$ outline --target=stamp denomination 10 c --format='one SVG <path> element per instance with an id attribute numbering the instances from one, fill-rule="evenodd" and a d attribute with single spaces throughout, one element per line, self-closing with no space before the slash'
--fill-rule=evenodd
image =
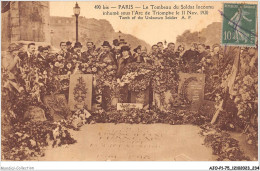
<path id="1" fill-rule="evenodd" d="M 257 36 L 256 35 L 256 31 L 257 9 L 257 5 L 255 4 L 240 4 L 224 3 L 224 10 L 222 14 L 223 16 L 222 37 L 222 44 L 224 45 L 245 46 L 255 46 Z"/>

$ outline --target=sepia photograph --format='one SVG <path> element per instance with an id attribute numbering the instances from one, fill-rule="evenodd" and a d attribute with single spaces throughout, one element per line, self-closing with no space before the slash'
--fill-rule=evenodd
<path id="1" fill-rule="evenodd" d="M 96 1 L 1 1 L 1 161 L 169 161 L 174 162 L 185 161 L 258 161 L 258 6 L 258 1 Z M 259 170 L 258 165 L 246 169 Z"/>

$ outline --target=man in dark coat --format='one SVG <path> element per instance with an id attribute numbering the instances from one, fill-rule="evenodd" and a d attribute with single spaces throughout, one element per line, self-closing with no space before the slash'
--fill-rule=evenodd
<path id="1" fill-rule="evenodd" d="M 46 70 L 50 68 L 49 63 L 48 55 L 49 51 L 47 47 L 39 47 L 38 50 L 39 52 L 37 56 L 36 63 L 37 66 L 41 71 Z"/>
<path id="2" fill-rule="evenodd" d="M 113 42 L 113 46 L 114 46 L 111 51 L 113 55 L 114 61 L 116 61 L 116 65 L 118 66 L 118 60 L 120 59 L 121 55 L 120 53 L 121 49 L 120 43 L 118 39 L 114 39 Z"/>
<path id="3" fill-rule="evenodd" d="M 197 63 L 198 59 L 199 52 L 195 50 L 196 46 L 196 45 L 197 44 L 193 43 L 190 49 L 186 51 L 184 52 L 186 53 L 184 53 L 182 58 L 185 69 L 185 71 L 189 72 L 193 72 L 193 69 L 192 69 L 196 63 Z"/>
<path id="4" fill-rule="evenodd" d="M 68 41 L 66 42 L 67 52 L 72 53 L 74 52 L 74 50 L 72 46 L 72 42 Z"/>
<path id="5" fill-rule="evenodd" d="M 198 53 L 199 53 L 196 63 L 199 63 L 202 59 L 203 58 L 208 56 L 208 53 L 205 48 L 207 47 L 203 44 L 199 44 L 198 47 Z"/>
<path id="6" fill-rule="evenodd" d="M 175 44 L 171 42 L 169 43 L 168 44 L 168 45 L 166 49 L 164 49 L 164 53 L 163 53 L 165 57 L 167 57 L 171 59 L 174 59 L 175 57 Z"/>
<path id="7" fill-rule="evenodd" d="M 61 56 L 65 58 L 65 60 L 69 60 L 71 56 L 71 53 L 67 51 L 67 49 L 66 42 L 60 42 L 60 49 L 61 49 L 55 56 L 61 55 Z"/>
<path id="8" fill-rule="evenodd" d="M 99 55 L 99 59 L 98 60 L 100 64 L 100 70 L 99 75 L 102 75 L 110 73 L 108 78 L 107 76 L 107 78 L 110 82 L 109 77 L 114 78 L 116 74 L 117 67 L 116 62 L 111 51 L 111 46 L 108 41 L 104 41 L 102 47 L 102 51 Z M 103 109 L 107 110 L 109 106 L 111 94 L 111 88 L 110 90 L 109 86 L 103 86 L 102 93 L 102 105 Z"/>
<path id="9" fill-rule="evenodd" d="M 87 49 L 88 50 L 84 52 L 87 57 L 91 56 L 95 56 L 93 54 L 95 50 L 96 47 L 95 46 L 93 42 L 90 41 L 86 43 Z"/>
<path id="10" fill-rule="evenodd" d="M 134 50 L 133 58 L 133 62 L 136 62 L 141 63 L 145 62 L 143 56 L 141 54 L 141 45 L 137 46 Z"/>
<path id="11" fill-rule="evenodd" d="M 130 52 L 130 47 L 128 46 L 122 46 L 121 49 L 121 56 L 118 62 L 118 64 L 117 77 L 121 78 L 126 67 L 129 63 L 133 62 L 133 59 Z"/>
<path id="12" fill-rule="evenodd" d="M 100 62 L 102 62 L 106 59 L 112 60 L 111 61 L 112 64 L 117 66 L 117 59 L 116 61 L 115 57 L 112 52 L 111 48 L 112 48 L 108 41 L 104 41 L 102 45 L 102 52 L 100 54 L 100 59 L 99 57 Z"/>
<path id="13" fill-rule="evenodd" d="M 29 43 L 28 45 L 27 52 L 19 54 L 19 56 L 21 60 L 21 66 L 28 65 L 28 66 L 32 66 L 36 59 L 36 48 L 35 43 Z"/>
<path id="14" fill-rule="evenodd" d="M 164 47 L 162 42 L 158 42 L 157 44 L 159 53 L 161 53 L 162 54 L 164 50 Z"/>

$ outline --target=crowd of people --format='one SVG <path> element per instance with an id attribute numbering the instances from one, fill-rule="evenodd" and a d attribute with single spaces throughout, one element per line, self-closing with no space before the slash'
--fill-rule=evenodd
<path id="1" fill-rule="evenodd" d="M 159 41 L 157 44 L 153 44 L 149 53 L 146 47 L 140 45 L 133 49 L 130 47 L 124 39 L 114 39 L 112 45 L 107 41 L 104 41 L 101 47 L 97 47 L 93 42 L 86 42 L 86 51 L 83 51 L 83 46 L 80 42 L 76 42 L 73 47 L 71 41 L 60 42 L 60 50 L 55 53 L 52 52 L 50 46 L 39 46 L 37 49 L 35 43 L 29 43 L 25 52 L 23 45 L 15 43 L 10 44 L 7 55 L 2 55 L 2 69 L 8 72 L 9 79 L 13 80 L 24 77 L 28 74 L 31 68 L 37 68 L 42 74 L 41 79 L 45 78 L 45 82 L 50 74 L 61 75 L 70 74 L 78 72 L 86 74 L 96 74 L 98 69 L 95 67 L 91 67 L 91 63 L 104 63 L 99 66 L 100 74 L 104 74 L 111 71 L 112 75 L 115 79 L 121 78 L 125 72 L 127 66 L 131 63 L 146 63 L 150 65 L 157 65 L 159 66 L 166 65 L 171 67 L 175 73 L 183 72 L 190 73 L 202 73 L 219 74 L 210 72 L 214 67 L 216 72 L 221 66 L 221 61 L 223 57 L 220 46 L 216 44 L 210 50 L 210 46 L 206 46 L 203 44 L 192 43 L 190 49 L 186 50 L 184 45 L 178 45 L 178 47 L 172 42 L 168 43 L 166 48 L 163 46 L 167 44 Z M 30 79 L 27 84 L 25 81 L 25 86 L 30 83 Z"/>
<path id="2" fill-rule="evenodd" d="M 40 65 L 40 68 L 46 68 L 50 67 L 54 60 L 54 56 L 60 55 L 67 61 L 71 61 L 76 58 L 77 61 L 86 61 L 92 58 L 97 58 L 94 60 L 99 61 L 105 58 L 110 58 L 117 67 L 116 77 L 122 77 L 122 72 L 127 64 L 134 62 L 142 63 L 157 64 L 166 59 L 168 63 L 174 62 L 179 69 L 179 71 L 191 73 L 202 73 L 206 70 L 202 63 L 207 63 L 207 65 L 216 68 L 220 67 L 221 55 L 220 51 L 221 47 L 217 44 L 212 46 L 212 50 L 210 47 L 203 44 L 192 43 L 190 49 L 186 50 L 184 45 L 180 45 L 176 48 L 175 43 L 169 42 L 165 49 L 163 42 L 158 42 L 157 44 L 153 44 L 149 53 L 145 46 L 138 46 L 132 50 L 123 39 L 115 39 L 112 46 L 108 41 L 104 41 L 101 47 L 97 48 L 93 42 L 87 42 L 86 45 L 87 51 L 82 51 L 82 45 L 80 42 L 76 42 L 73 47 L 71 42 L 60 42 L 60 51 L 54 55 L 50 53 L 50 46 L 43 47 L 42 45 L 36 48 L 35 43 L 29 43 L 26 51 L 23 51 L 22 45 L 14 43 L 11 44 L 8 49 L 9 54 L 2 57 L 3 60 L 2 67 L 10 71 L 14 70 L 17 65 L 29 64 L 27 65 L 35 64 Z"/>

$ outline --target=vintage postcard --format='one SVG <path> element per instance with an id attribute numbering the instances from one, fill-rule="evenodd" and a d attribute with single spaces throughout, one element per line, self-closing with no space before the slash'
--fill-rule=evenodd
<path id="1" fill-rule="evenodd" d="M 1 115 L 1 161 L 180 161 L 258 161 L 258 10 L 258 2 L 251 1 L 112 1 L 1 1 L 1 8 Z M 249 169 L 260 169 L 255 166 Z"/>

